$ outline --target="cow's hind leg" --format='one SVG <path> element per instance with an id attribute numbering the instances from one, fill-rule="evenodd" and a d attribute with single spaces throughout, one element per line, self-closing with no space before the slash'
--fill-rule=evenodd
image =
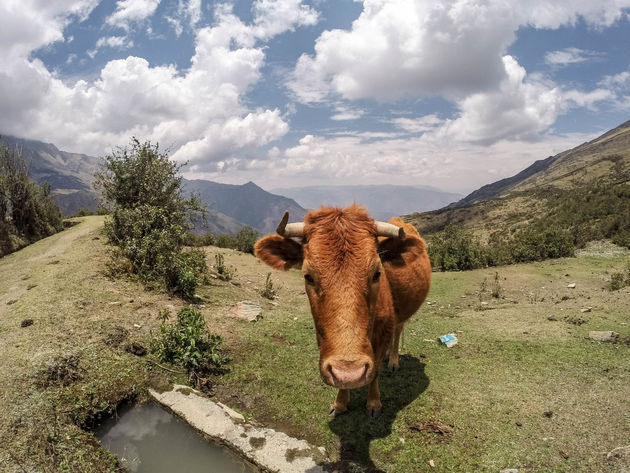
<path id="1" fill-rule="evenodd" d="M 394 332 L 389 349 L 388 370 L 393 373 L 399 369 L 399 344 L 400 336 L 404 326 L 404 323 L 397 323 Z"/>
<path id="2" fill-rule="evenodd" d="M 347 412 L 348 410 L 347 406 L 349 402 L 350 396 L 350 391 L 347 389 L 339 389 L 337 397 L 330 409 L 329 414 L 332 418 L 343 414 Z"/>

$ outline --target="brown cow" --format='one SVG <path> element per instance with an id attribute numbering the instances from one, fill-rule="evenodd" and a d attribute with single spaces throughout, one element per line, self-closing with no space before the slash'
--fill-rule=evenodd
<path id="1" fill-rule="evenodd" d="M 394 372 L 398 367 L 398 344 L 403 325 L 418 309 L 426 297 L 430 286 L 431 268 L 424 241 L 413 226 L 406 224 L 399 218 L 392 219 L 389 224 L 374 221 L 362 207 L 355 205 L 344 209 L 324 208 L 308 212 L 303 223 L 287 224 L 287 212 L 278 228 L 278 234 L 267 235 L 255 244 L 255 254 L 263 261 L 274 268 L 286 270 L 301 263 L 306 290 L 315 324 L 320 355 L 319 370 L 324 382 L 339 389 L 338 395 L 330 410 L 332 416 L 347 412 L 350 390 L 370 383 L 367 404 L 368 414 L 373 417 L 379 414 L 381 407 L 378 379 L 381 364 L 385 356 L 389 354 L 388 368 Z M 302 237 L 299 243 L 289 237 Z"/>

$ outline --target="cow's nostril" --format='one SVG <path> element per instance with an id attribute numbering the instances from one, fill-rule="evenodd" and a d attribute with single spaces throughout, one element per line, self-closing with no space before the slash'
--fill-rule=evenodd
<path id="1" fill-rule="evenodd" d="M 343 384 L 352 384 L 364 381 L 369 370 L 370 364 L 368 363 L 363 364 L 345 363 L 341 362 L 336 364 L 330 363 L 326 365 L 326 371 L 330 373 L 333 382 Z"/>

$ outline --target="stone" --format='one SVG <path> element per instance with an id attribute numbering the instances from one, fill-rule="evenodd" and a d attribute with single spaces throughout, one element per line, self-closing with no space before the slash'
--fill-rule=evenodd
<path id="1" fill-rule="evenodd" d="M 567 288 L 571 288 L 572 289 L 576 288 L 576 283 L 571 283 L 567 285 Z"/>
<path id="2" fill-rule="evenodd" d="M 581 311 L 583 313 L 587 313 L 592 311 L 592 307 L 585 307 L 587 308 L 582 308 Z"/>
<path id="3" fill-rule="evenodd" d="M 605 342 L 613 342 L 617 340 L 619 334 L 613 331 L 589 331 L 589 338 L 596 341 Z"/>
<path id="4" fill-rule="evenodd" d="M 241 301 L 231 308 L 228 313 L 230 317 L 248 321 L 254 321 L 262 316 L 262 307 L 258 303 L 251 301 Z"/>
<path id="5" fill-rule="evenodd" d="M 171 391 L 159 392 L 149 388 L 149 394 L 158 402 L 166 407 L 193 427 L 215 440 L 226 445 L 244 456 L 250 461 L 266 471 L 289 473 L 322 473 L 326 471 L 322 465 L 328 460 L 320 449 L 303 440 L 294 438 L 272 429 L 258 426 L 231 416 L 225 408 L 205 396 L 200 392 L 185 386 L 175 385 Z M 238 416 L 233 410 L 226 408 Z"/>

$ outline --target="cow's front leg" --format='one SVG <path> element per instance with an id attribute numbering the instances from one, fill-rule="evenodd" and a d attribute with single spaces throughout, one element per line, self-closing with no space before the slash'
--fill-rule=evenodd
<path id="1" fill-rule="evenodd" d="M 347 406 L 349 402 L 350 396 L 350 391 L 347 389 L 339 389 L 337 397 L 330 409 L 329 414 L 332 418 L 343 414 L 347 412 L 348 410 Z"/>
<path id="2" fill-rule="evenodd" d="M 374 418 L 380 414 L 382 406 L 380 398 L 380 394 L 378 382 L 378 373 L 369 385 L 369 389 L 366 407 L 368 416 Z"/>

